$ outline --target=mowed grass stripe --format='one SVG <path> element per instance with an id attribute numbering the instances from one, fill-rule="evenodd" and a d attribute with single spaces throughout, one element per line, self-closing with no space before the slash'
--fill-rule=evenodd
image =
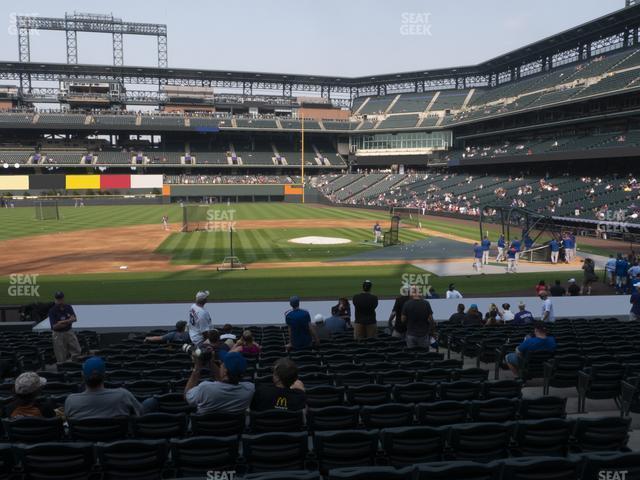
<path id="1" fill-rule="evenodd" d="M 264 235 L 259 234 L 259 232 L 250 230 L 243 231 L 246 235 L 246 239 L 248 243 L 252 246 L 252 251 L 245 250 L 242 254 L 247 256 L 246 260 L 245 258 L 239 259 L 245 263 L 250 262 L 254 262 L 258 259 L 257 251 L 260 251 L 263 256 L 266 256 L 268 252 L 272 249 L 272 245 Z"/>
<path id="2" fill-rule="evenodd" d="M 265 244 L 269 245 L 269 249 L 264 251 L 260 259 L 266 261 L 284 261 L 291 260 L 294 255 L 294 253 L 290 247 L 283 248 L 278 244 L 281 239 L 276 237 L 276 232 L 268 229 L 261 229 L 253 231 L 258 235 L 263 236 Z"/>

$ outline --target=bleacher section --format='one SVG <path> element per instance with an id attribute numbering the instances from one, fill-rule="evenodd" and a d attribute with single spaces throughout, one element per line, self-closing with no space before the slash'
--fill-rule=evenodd
<path id="1" fill-rule="evenodd" d="M 390 115 L 380 123 L 377 125 L 376 129 L 399 128 L 414 128 L 419 120 L 418 114 L 402 114 L 400 115 Z"/>
<path id="2" fill-rule="evenodd" d="M 12 165 L 16 163 L 21 164 L 26 164 L 34 153 L 33 151 L 20 151 L 0 150 L 0 164 L 6 164 Z"/>

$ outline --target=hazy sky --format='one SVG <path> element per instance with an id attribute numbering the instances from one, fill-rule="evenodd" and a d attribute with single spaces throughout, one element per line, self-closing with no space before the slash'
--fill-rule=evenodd
<path id="1" fill-rule="evenodd" d="M 420 70 L 475 64 L 624 7 L 624 0 L 289 0 L 137 0 L 59 0 L 53 1 L 23 0 L 0 2 L 0 60 L 17 60 L 17 38 L 11 24 L 17 13 L 61 17 L 67 12 L 109 13 L 126 21 L 164 23 L 168 25 L 169 67 L 353 76 Z M 33 61 L 66 62 L 64 32 L 39 32 L 31 37 L 31 57 Z M 78 37 L 80 63 L 112 64 L 111 36 L 81 33 Z M 124 45 L 125 64 L 149 66 L 157 63 L 155 37 L 125 36 Z"/>

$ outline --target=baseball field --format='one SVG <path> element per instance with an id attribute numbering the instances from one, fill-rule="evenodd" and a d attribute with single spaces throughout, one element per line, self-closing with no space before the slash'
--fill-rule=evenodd
<path id="1" fill-rule="evenodd" d="M 55 290 L 64 290 L 72 303 L 136 303 L 189 301 L 197 289 L 210 289 L 214 301 L 284 299 L 293 294 L 316 299 L 349 296 L 358 291 L 363 279 L 372 279 L 376 293 L 382 296 L 396 296 L 407 279 L 427 275 L 430 283 L 441 294 L 452 281 L 469 296 L 529 293 L 541 275 L 537 273 L 520 273 L 516 275 L 488 274 L 481 278 L 464 275 L 437 276 L 420 266 L 421 253 L 438 244 L 439 251 L 430 253 L 431 260 L 471 263 L 471 241 L 478 237 L 477 227 L 448 219 L 429 219 L 400 225 L 401 246 L 385 248 L 373 243 L 373 225 L 378 221 L 385 232 L 391 222 L 387 212 L 323 206 L 279 203 L 247 203 L 209 206 L 211 218 L 204 231 L 182 232 L 182 209 L 178 204 L 109 206 L 60 207 L 60 220 L 36 220 L 34 207 L 0 209 L 0 304 L 17 304 L 49 299 Z M 246 271 L 217 271 L 217 267 L 229 253 L 232 240 L 234 255 L 248 267 Z M 468 259 L 449 257 L 446 241 L 451 241 Z M 161 224 L 164 214 L 168 217 L 168 230 Z M 23 284 L 33 284 L 36 288 L 14 288 Z M 577 271 L 565 271 L 563 275 L 580 275 Z M 233 229 L 233 239 L 229 233 L 230 225 Z M 388 254 L 394 248 L 395 256 Z"/>

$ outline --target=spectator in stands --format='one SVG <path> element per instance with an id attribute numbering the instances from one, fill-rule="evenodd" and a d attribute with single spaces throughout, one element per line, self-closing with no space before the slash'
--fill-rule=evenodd
<path id="1" fill-rule="evenodd" d="M 163 335 L 159 336 L 149 336 L 145 337 L 144 342 L 157 343 L 155 342 L 170 343 L 186 343 L 190 341 L 189 333 L 186 330 L 187 322 L 183 320 L 179 320 L 175 325 L 175 330 L 169 332 Z"/>
<path id="2" fill-rule="evenodd" d="M 629 291 L 631 292 L 633 284 L 636 283 L 639 278 L 640 274 L 640 266 L 639 266 L 637 261 L 635 259 L 631 262 L 632 264 L 633 265 L 629 268 L 628 273 L 628 279 L 627 283 Z"/>
<path id="3" fill-rule="evenodd" d="M 408 285 L 403 285 L 400 292 L 402 294 L 396 298 L 388 321 L 389 327 L 392 332 L 392 336 L 405 339 L 406 329 L 406 325 L 401 320 L 401 316 L 404 305 L 411 298 L 409 294 L 410 286 Z"/>
<path id="4" fill-rule="evenodd" d="M 406 343 L 408 348 L 420 347 L 428 350 L 431 343 L 430 338 L 435 337 L 436 327 L 433 318 L 433 312 L 428 301 L 423 298 L 418 287 L 412 286 L 410 289 L 410 299 L 403 305 L 401 316 L 401 321 L 406 327 Z"/>
<path id="5" fill-rule="evenodd" d="M 285 322 L 288 326 L 289 342 L 286 349 L 297 351 L 311 349 L 314 343 L 319 344 L 320 342 L 315 331 L 315 327 L 311 322 L 311 318 L 308 311 L 300 308 L 300 299 L 296 296 L 291 296 L 289 303 L 292 309 L 285 313 Z"/>
<path id="6" fill-rule="evenodd" d="M 21 374 L 15 379 L 14 386 L 15 397 L 4 407 L 4 416 L 10 418 L 33 417 L 40 417 L 51 418 L 55 417 L 54 404 L 47 399 L 40 398 L 40 393 L 42 388 L 47 383 L 46 379 L 41 377 L 35 372 L 29 371 Z"/>
<path id="7" fill-rule="evenodd" d="M 371 295 L 372 283 L 370 280 L 364 280 L 362 287 L 362 292 L 354 296 L 352 300 L 355 308 L 354 338 L 359 339 L 374 338 L 377 334 L 377 328 L 376 309 L 378 305 L 378 297 L 372 294 Z"/>
<path id="8" fill-rule="evenodd" d="M 329 332 L 330 334 L 341 333 L 346 331 L 347 322 L 339 314 L 339 310 L 337 306 L 333 306 L 331 309 L 331 316 L 324 320 L 325 327 Z"/>
<path id="9" fill-rule="evenodd" d="M 514 313 L 510 310 L 510 304 L 506 303 L 505 303 L 501 305 L 503 306 L 502 307 L 501 316 L 504 323 L 513 321 L 515 317 Z"/>
<path id="10" fill-rule="evenodd" d="M 533 323 L 534 319 L 533 315 L 530 311 L 526 310 L 526 306 L 523 302 L 519 302 L 519 310 L 514 316 L 513 325 L 523 325 Z"/>
<path id="11" fill-rule="evenodd" d="M 429 286 L 428 289 L 427 294 L 428 292 L 428 298 L 435 299 L 439 299 L 440 297 L 435 290 L 436 289 L 432 286 Z"/>
<path id="12" fill-rule="evenodd" d="M 613 254 L 611 254 L 605 266 L 606 278 L 610 287 L 614 286 L 616 281 L 616 277 L 615 273 L 616 269 L 616 260 Z"/>
<path id="13" fill-rule="evenodd" d="M 463 321 L 463 325 L 466 326 L 483 325 L 483 317 L 481 311 L 480 313 L 476 304 L 471 304 L 467 312 Z"/>
<path id="14" fill-rule="evenodd" d="M 592 284 L 598 280 L 597 274 L 595 272 L 595 265 L 594 261 L 590 258 L 585 258 L 582 268 L 584 272 L 582 291 L 582 295 L 591 295 L 592 288 Z"/>
<path id="15" fill-rule="evenodd" d="M 192 343 L 198 347 L 202 346 L 208 339 L 209 332 L 211 328 L 212 322 L 210 314 L 206 311 L 204 307 L 207 302 L 210 292 L 205 290 L 197 292 L 194 304 L 191 305 L 189 312 L 189 335 Z"/>
<path id="16" fill-rule="evenodd" d="M 315 330 L 317 335 L 321 342 L 324 341 L 331 340 L 331 332 L 326 328 L 324 315 L 320 314 L 316 314 L 314 318 Z"/>
<path id="17" fill-rule="evenodd" d="M 350 325 L 351 321 L 351 307 L 348 299 L 344 297 L 341 298 L 340 297 L 336 306 L 338 309 L 338 315 L 344 319 L 347 325 Z"/>
<path id="18" fill-rule="evenodd" d="M 540 293 L 540 297 L 543 302 L 541 312 L 541 321 L 546 322 L 555 322 L 555 318 L 554 314 L 553 305 L 551 300 L 547 291 L 546 290 Z"/>
<path id="19" fill-rule="evenodd" d="M 560 280 L 556 279 L 553 286 L 550 287 L 549 291 L 552 297 L 560 297 L 565 295 L 566 294 L 566 290 L 561 284 Z"/>
<path id="20" fill-rule="evenodd" d="M 448 289 L 446 293 L 446 298 L 449 299 L 462 299 L 463 297 L 461 293 L 459 291 L 455 289 L 455 285 L 452 283 L 450 283 Z"/>
<path id="21" fill-rule="evenodd" d="M 214 352 L 228 352 L 231 347 L 225 342 L 221 340 L 221 335 L 219 330 L 215 329 L 211 329 L 209 332 L 209 341 L 211 348 Z"/>
<path id="22" fill-rule="evenodd" d="M 463 304 L 458 304 L 456 313 L 452 314 L 450 317 L 448 321 L 452 324 L 458 324 L 462 325 L 466 316 L 465 313 L 465 305 Z"/>
<path id="23" fill-rule="evenodd" d="M 549 242 L 550 256 L 552 265 L 553 264 L 557 264 L 559 256 L 559 252 L 560 248 L 559 244 L 555 238 L 551 238 L 553 239 Z"/>
<path id="24" fill-rule="evenodd" d="M 484 326 L 493 326 L 502 323 L 502 318 L 496 304 L 492 303 L 489 309 L 486 313 L 484 319 Z"/>
<path id="25" fill-rule="evenodd" d="M 636 321 L 640 320 L 640 282 L 637 282 L 633 285 L 634 289 L 630 297 L 631 311 L 630 309 L 629 320 L 632 321 Z"/>
<path id="26" fill-rule="evenodd" d="M 273 410 L 271 409 L 296 411 L 303 410 L 306 406 L 306 396 L 303 383 L 298 378 L 298 369 L 295 363 L 291 360 L 287 358 L 281 358 L 273 365 L 273 384 L 266 384 L 262 383 L 258 384 L 251 404 L 251 410 L 256 411 Z"/>
<path id="27" fill-rule="evenodd" d="M 547 288 L 546 284 L 544 280 L 540 280 L 538 284 L 535 286 L 536 294 L 538 297 L 542 292 L 547 290 Z"/>
<path id="28" fill-rule="evenodd" d="M 72 306 L 65 303 L 65 297 L 63 292 L 59 291 L 54 294 L 55 303 L 49 311 L 48 315 L 52 332 L 53 348 L 57 363 L 62 363 L 80 354 L 81 348 L 75 333 L 71 331 L 73 323 L 78 321 Z"/>
<path id="29" fill-rule="evenodd" d="M 233 325 L 227 323 L 227 324 L 223 325 L 222 331 L 220 335 L 220 339 L 228 345 L 230 350 L 234 346 L 237 339 L 237 336 L 233 332 Z"/>
<path id="30" fill-rule="evenodd" d="M 245 356 L 256 357 L 260 354 L 261 346 L 256 342 L 254 340 L 252 332 L 249 330 L 244 330 L 242 336 L 236 343 L 236 344 L 230 351 L 240 352 Z"/>
<path id="31" fill-rule="evenodd" d="M 134 395 L 124 388 L 104 388 L 104 382 L 106 370 L 104 359 L 94 356 L 87 359 L 82 366 L 83 377 L 85 384 L 85 390 L 80 393 L 70 394 L 67 398 L 64 405 L 64 412 L 66 417 L 72 420 L 94 418 L 109 418 L 121 416 L 141 415 L 145 411 L 145 407 L 136 399 Z"/>
<path id="32" fill-rule="evenodd" d="M 483 251 L 483 247 L 476 242 L 473 244 L 474 260 L 473 267 L 475 271 L 481 272 L 482 270 L 482 260 L 484 255 Z"/>
<path id="33" fill-rule="evenodd" d="M 581 290 L 576 281 L 574 278 L 572 278 L 568 280 L 568 284 L 567 291 L 569 296 L 579 296 Z"/>
<path id="34" fill-rule="evenodd" d="M 194 358 L 194 364 L 192 372 L 185 387 L 185 398 L 188 404 L 196 408 L 197 413 L 231 413 L 245 411 L 251 403 L 255 390 L 254 383 L 241 381 L 247 367 L 247 360 L 238 352 L 220 353 L 221 363 L 212 361 L 213 375 L 214 381 L 205 380 L 200 383 L 201 370 L 204 364 L 198 358 Z"/>
<path id="35" fill-rule="evenodd" d="M 535 324 L 533 337 L 527 335 L 526 339 L 517 347 L 515 352 L 508 354 L 505 359 L 508 367 L 513 372 L 514 376 L 519 377 L 519 368 L 522 357 L 529 352 L 536 351 L 555 351 L 557 346 L 555 339 L 553 336 L 547 334 L 547 327 L 542 321 Z"/>

